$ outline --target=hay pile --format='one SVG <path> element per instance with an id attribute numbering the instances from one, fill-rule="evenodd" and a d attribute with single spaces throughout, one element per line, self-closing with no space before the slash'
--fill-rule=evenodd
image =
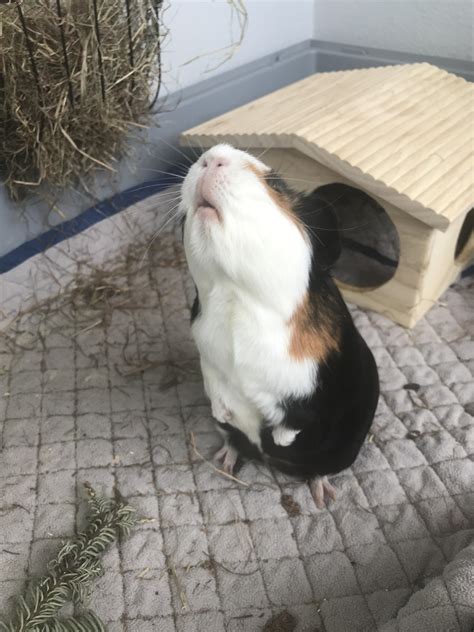
<path id="1" fill-rule="evenodd" d="M 0 6 L 0 171 L 11 195 L 16 200 L 45 183 L 53 187 L 63 187 L 84 182 L 95 168 L 114 172 L 114 164 L 123 153 L 131 129 L 145 122 L 155 93 L 160 82 L 160 48 L 163 30 L 159 26 L 162 0 L 24 0 L 23 2 Z"/>

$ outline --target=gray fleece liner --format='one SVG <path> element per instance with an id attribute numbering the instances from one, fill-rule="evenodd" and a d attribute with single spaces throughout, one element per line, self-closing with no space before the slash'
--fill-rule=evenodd
<path id="1" fill-rule="evenodd" d="M 76 309 L 36 309 L 16 321 L 0 340 L 0 426 L 2 434 L 0 465 L 0 611 L 11 606 L 11 596 L 21 591 L 26 578 L 41 573 L 62 539 L 83 524 L 83 480 L 110 494 L 115 486 L 148 519 L 106 556 L 106 575 L 98 581 L 90 604 L 108 622 L 110 631 L 261 631 L 269 617 L 287 609 L 295 618 L 298 631 L 347 632 L 375 630 L 417 632 L 471 631 L 474 623 L 474 501 L 473 484 L 474 426 L 474 290 L 469 278 L 451 287 L 416 328 L 409 332 L 377 314 L 351 308 L 357 325 L 375 354 L 380 372 L 382 394 L 371 434 L 353 468 L 331 479 L 340 492 L 337 501 L 321 512 L 315 508 L 307 487 L 254 464 L 246 464 L 238 474 L 244 485 L 217 474 L 193 449 L 209 459 L 220 444 L 203 391 L 196 351 L 188 330 L 192 288 L 177 235 L 170 231 L 155 242 L 144 265 L 131 258 L 114 280 L 124 293 L 109 297 L 106 313 L 93 303 Z M 107 240 L 107 220 L 94 228 Z"/>

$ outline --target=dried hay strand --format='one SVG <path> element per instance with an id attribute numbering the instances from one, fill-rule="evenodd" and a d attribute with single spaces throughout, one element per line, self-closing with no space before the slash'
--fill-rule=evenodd
<path id="1" fill-rule="evenodd" d="M 162 2 L 158 0 L 141 0 L 132 3 L 128 0 L 24 0 L 20 3 L 0 6 L 1 49 L 0 53 L 0 167 L 8 190 L 13 199 L 20 199 L 44 184 L 54 188 L 74 185 L 83 178 L 87 179 L 97 168 L 113 173 L 115 163 L 124 153 L 132 129 L 138 130 L 147 120 L 153 95 L 161 81 L 160 49 L 165 34 L 161 21 Z"/>

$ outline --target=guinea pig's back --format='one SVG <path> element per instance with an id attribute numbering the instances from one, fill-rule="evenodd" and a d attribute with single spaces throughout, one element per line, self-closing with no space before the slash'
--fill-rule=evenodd
<path id="1" fill-rule="evenodd" d="M 372 353 L 357 329 L 338 289 L 329 275 L 318 273 L 318 288 L 312 287 L 311 300 L 319 318 L 323 318 L 333 326 L 333 335 L 338 339 L 338 344 L 318 367 L 317 387 L 311 397 L 291 402 L 287 406 L 288 420 L 294 419 L 303 429 L 290 447 L 282 448 L 274 445 L 269 434 L 263 437 L 264 448 L 274 461 L 275 467 L 302 478 L 339 472 L 353 463 L 371 426 L 379 397 L 379 383 L 377 367 Z"/>

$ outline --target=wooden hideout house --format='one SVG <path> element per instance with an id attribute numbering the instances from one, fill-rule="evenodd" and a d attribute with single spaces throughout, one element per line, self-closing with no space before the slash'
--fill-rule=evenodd
<path id="1" fill-rule="evenodd" d="M 468 264 L 474 254 L 474 85 L 427 62 L 315 74 L 186 131 L 181 138 L 181 144 L 204 148 L 224 141 L 254 154 L 276 170 L 296 189 L 306 192 L 330 184 L 344 251 L 334 269 L 334 276 L 346 299 L 360 306 L 372 309 L 407 327 L 413 327 Z"/>

